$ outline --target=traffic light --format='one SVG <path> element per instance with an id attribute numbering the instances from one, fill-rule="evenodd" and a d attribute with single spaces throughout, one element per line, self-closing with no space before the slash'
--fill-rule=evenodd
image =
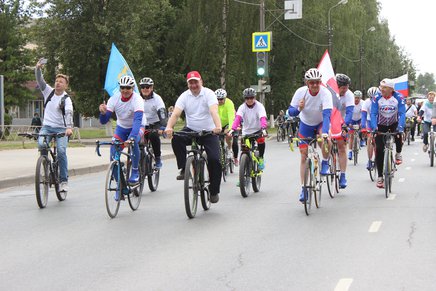
<path id="1" fill-rule="evenodd" d="M 257 59 L 257 75 L 260 77 L 264 77 L 268 76 L 268 53 L 266 52 L 258 52 L 256 53 Z"/>

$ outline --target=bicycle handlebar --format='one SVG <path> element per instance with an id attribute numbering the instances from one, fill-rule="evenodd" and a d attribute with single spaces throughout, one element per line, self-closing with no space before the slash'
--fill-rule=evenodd
<path id="1" fill-rule="evenodd" d="M 30 133 L 18 133 L 18 136 L 21 136 L 29 138 L 42 137 L 64 137 L 65 135 L 65 133 L 46 134 Z"/>
<path id="2" fill-rule="evenodd" d="M 116 139 L 109 142 L 102 142 L 98 140 L 96 140 L 96 152 L 98 156 L 101 156 L 100 150 L 100 146 L 103 145 L 123 145 L 128 144 L 129 147 L 133 145 L 134 143 L 134 139 L 130 139 L 124 142 L 117 139 Z"/>
<path id="3" fill-rule="evenodd" d="M 193 138 L 195 137 L 199 137 L 211 135 L 214 135 L 213 131 L 209 131 L 203 130 L 199 132 L 193 131 L 182 131 L 174 132 L 173 135 L 176 136 L 185 136 Z"/>

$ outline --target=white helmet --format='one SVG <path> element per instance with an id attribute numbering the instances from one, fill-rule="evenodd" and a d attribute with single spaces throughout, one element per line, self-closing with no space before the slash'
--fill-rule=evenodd
<path id="1" fill-rule="evenodd" d="M 132 87 L 132 89 L 135 85 L 135 81 L 133 77 L 126 75 L 125 75 L 121 77 L 118 83 L 119 83 L 120 86 L 125 86 Z"/>
<path id="2" fill-rule="evenodd" d="M 354 96 L 360 98 L 362 98 L 363 94 L 360 90 L 356 90 L 355 92 L 354 90 Z"/>
<path id="3" fill-rule="evenodd" d="M 373 87 L 369 88 L 367 92 L 367 96 L 370 98 L 372 98 L 378 93 L 380 93 L 380 91 L 378 87 Z"/>
<path id="4" fill-rule="evenodd" d="M 219 88 L 221 89 L 217 89 L 215 92 L 215 94 L 219 100 L 221 99 L 225 99 L 227 97 L 227 93 L 226 90 Z"/>
<path id="5" fill-rule="evenodd" d="M 318 69 L 314 68 L 310 68 L 305 74 L 305 80 L 317 80 L 321 81 L 322 76 L 321 72 Z"/>
<path id="6" fill-rule="evenodd" d="M 154 81 L 150 78 L 149 77 L 145 77 L 141 79 L 139 83 L 139 85 L 145 85 L 152 86 L 154 85 Z"/>

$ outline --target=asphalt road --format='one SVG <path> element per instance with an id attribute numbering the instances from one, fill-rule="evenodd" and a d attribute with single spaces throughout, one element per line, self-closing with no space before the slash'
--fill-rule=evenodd
<path id="1" fill-rule="evenodd" d="M 220 201 L 207 212 L 199 209 L 196 218 L 190 220 L 185 216 L 183 200 L 183 182 L 175 180 L 176 168 L 174 159 L 165 161 L 158 191 L 152 193 L 145 189 L 140 208 L 133 213 L 126 202 L 122 203 L 118 216 L 113 220 L 107 216 L 104 204 L 104 172 L 72 177 L 67 200 L 60 204 L 52 192 L 47 209 L 40 210 L 37 206 L 32 185 L 0 190 L 0 290 L 336 290 L 435 290 L 436 246 L 435 224 L 436 218 L 435 169 L 429 167 L 428 157 L 422 152 L 420 140 L 410 146 L 404 146 L 404 162 L 396 174 L 391 199 L 385 199 L 383 190 L 377 189 L 370 180 L 362 158 L 358 166 L 348 165 L 348 188 L 332 200 L 324 190 L 321 209 L 313 209 L 312 215 L 307 217 L 299 201 L 298 152 L 290 152 L 286 145 L 272 140 L 267 143 L 266 166 L 260 192 L 243 199 L 236 185 L 237 174 L 232 174 L 227 183 L 222 183 Z"/>

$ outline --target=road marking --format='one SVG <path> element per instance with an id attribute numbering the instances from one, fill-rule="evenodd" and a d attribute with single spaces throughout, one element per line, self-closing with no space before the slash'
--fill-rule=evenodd
<path id="1" fill-rule="evenodd" d="M 417 151 L 416 153 L 415 151 L 414 155 L 418 155 Z"/>
<path id="2" fill-rule="evenodd" d="M 368 232 L 373 233 L 378 232 L 381 226 L 382 222 L 383 221 L 374 221 L 371 225 L 368 231 Z"/>
<path id="3" fill-rule="evenodd" d="M 411 161 L 412 162 L 413 162 L 417 159 L 412 158 Z"/>
<path id="4" fill-rule="evenodd" d="M 396 198 L 396 194 L 390 194 L 388 198 L 386 199 L 389 200 L 394 200 Z"/>
<path id="5" fill-rule="evenodd" d="M 353 279 L 351 278 L 344 278 L 340 279 L 335 288 L 334 291 L 348 291 L 353 281 Z"/>
<path id="6" fill-rule="evenodd" d="M 405 178 L 399 178 L 398 182 L 401 183 L 405 181 Z"/>
<path id="7" fill-rule="evenodd" d="M 409 170 L 412 168 L 409 166 L 404 169 Z"/>

